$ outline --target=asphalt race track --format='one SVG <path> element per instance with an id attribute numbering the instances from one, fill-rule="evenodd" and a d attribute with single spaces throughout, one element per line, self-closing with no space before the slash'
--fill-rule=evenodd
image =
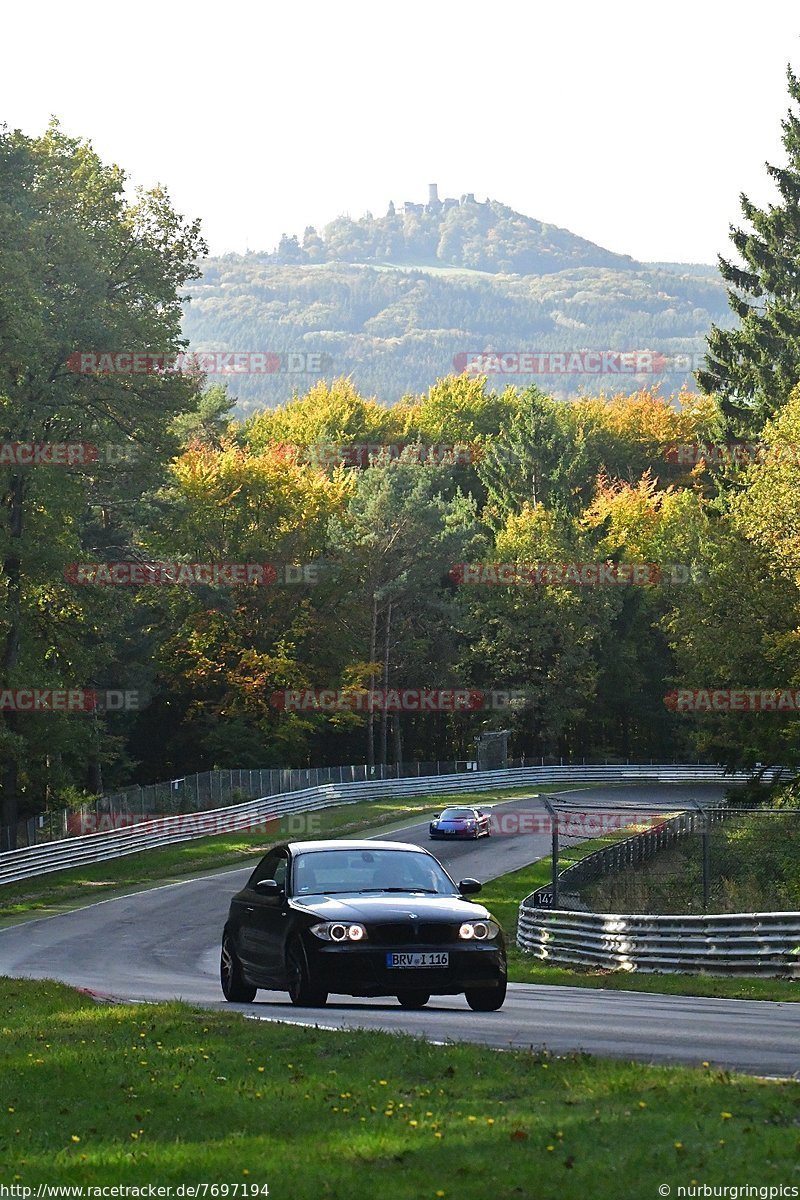
<path id="1" fill-rule="evenodd" d="M 218 980 L 219 941 L 230 898 L 249 875 L 252 865 L 97 903 L 62 915 L 30 920 L 0 931 L 0 974 L 23 977 L 53 978 L 118 999 L 156 1001 L 176 998 L 214 1008 L 235 1008 L 257 1018 L 336 1028 L 366 1028 L 413 1033 L 437 1041 L 472 1041 L 497 1047 L 546 1048 L 555 1053 L 575 1051 L 661 1063 L 699 1063 L 757 1074 L 800 1077 L 800 1004 L 711 999 L 549 986 L 511 985 L 506 1003 L 498 1013 L 473 1013 L 462 997 L 434 998 L 423 1011 L 404 1011 L 392 1000 L 365 1000 L 336 997 L 323 1009 L 293 1008 L 285 994 L 259 991 L 256 1004 L 229 1006 L 222 1000 Z M 480 839 L 479 843 L 428 842 L 427 822 L 382 836 L 430 847 L 457 880 L 471 875 L 486 881 L 550 853 L 550 835 L 547 831 Z M 708 803 L 722 796 L 723 787 L 600 787 L 558 794 L 579 809 L 584 800 L 593 813 L 635 809 L 650 813 L 684 806 L 689 796 Z M 497 804 L 497 814 L 543 814 L 542 801 L 534 798 Z"/>

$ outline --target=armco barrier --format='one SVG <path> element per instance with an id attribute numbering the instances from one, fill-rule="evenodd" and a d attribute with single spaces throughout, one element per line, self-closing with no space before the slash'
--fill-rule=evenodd
<path id="1" fill-rule="evenodd" d="M 327 784 L 305 790 L 250 801 L 230 807 L 198 813 L 165 817 L 117 830 L 86 835 L 0 853 L 0 885 L 90 863 L 104 861 L 169 844 L 173 844 L 216 833 L 238 831 L 296 812 L 309 812 L 336 805 L 372 799 L 421 795 L 446 795 L 549 783 L 592 782 L 608 784 L 642 782 L 674 784 L 742 782 L 747 775 L 728 776 L 720 766 L 640 765 L 536 767 L 347 784 Z"/>
<path id="2" fill-rule="evenodd" d="M 521 904 L 517 937 L 518 946 L 546 964 L 598 968 L 647 973 L 693 973 L 755 975 L 800 979 L 800 912 L 780 912 L 703 916 L 613 915 L 533 908 L 530 896 Z"/>

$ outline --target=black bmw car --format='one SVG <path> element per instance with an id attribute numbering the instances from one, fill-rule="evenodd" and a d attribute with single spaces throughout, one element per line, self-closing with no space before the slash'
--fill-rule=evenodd
<path id="1" fill-rule="evenodd" d="M 417 846 L 393 842 L 336 840 L 279 844 L 260 861 L 244 888 L 233 897 L 221 944 L 221 986 L 227 1001 L 252 1002 L 258 988 L 287 990 L 294 1005 L 324 1006 L 330 993 L 368 997 L 394 995 L 405 1008 L 422 1008 L 432 995 L 465 994 L 468 1005 L 479 1012 L 500 1009 L 506 994 L 506 952 L 502 930 L 483 905 L 463 897 L 479 892 L 481 884 L 469 878 L 456 885 L 435 857 Z"/>

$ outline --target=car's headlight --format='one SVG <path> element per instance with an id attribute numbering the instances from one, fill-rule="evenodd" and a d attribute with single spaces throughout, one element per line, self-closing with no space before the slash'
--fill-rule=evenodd
<path id="1" fill-rule="evenodd" d="M 477 940 L 481 941 L 491 939 L 497 936 L 499 929 L 497 923 L 492 920 L 476 920 L 462 923 L 459 930 L 459 938 L 463 940 Z"/>
<path id="2" fill-rule="evenodd" d="M 340 943 L 348 942 L 358 942 L 367 939 L 367 932 L 363 924 L 348 922 L 323 922 L 311 927 L 311 932 L 322 940 Z"/>

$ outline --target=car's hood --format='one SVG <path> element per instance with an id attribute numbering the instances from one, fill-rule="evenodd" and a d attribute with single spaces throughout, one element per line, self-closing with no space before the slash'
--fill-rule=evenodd
<path id="1" fill-rule="evenodd" d="M 323 920 L 374 922 L 406 921 L 410 919 L 453 921 L 484 919 L 490 915 L 484 906 L 459 897 L 437 897 L 409 893 L 400 894 L 363 894 L 355 893 L 338 896 L 314 895 L 293 899 L 290 904 L 299 910 L 316 914 Z"/>

